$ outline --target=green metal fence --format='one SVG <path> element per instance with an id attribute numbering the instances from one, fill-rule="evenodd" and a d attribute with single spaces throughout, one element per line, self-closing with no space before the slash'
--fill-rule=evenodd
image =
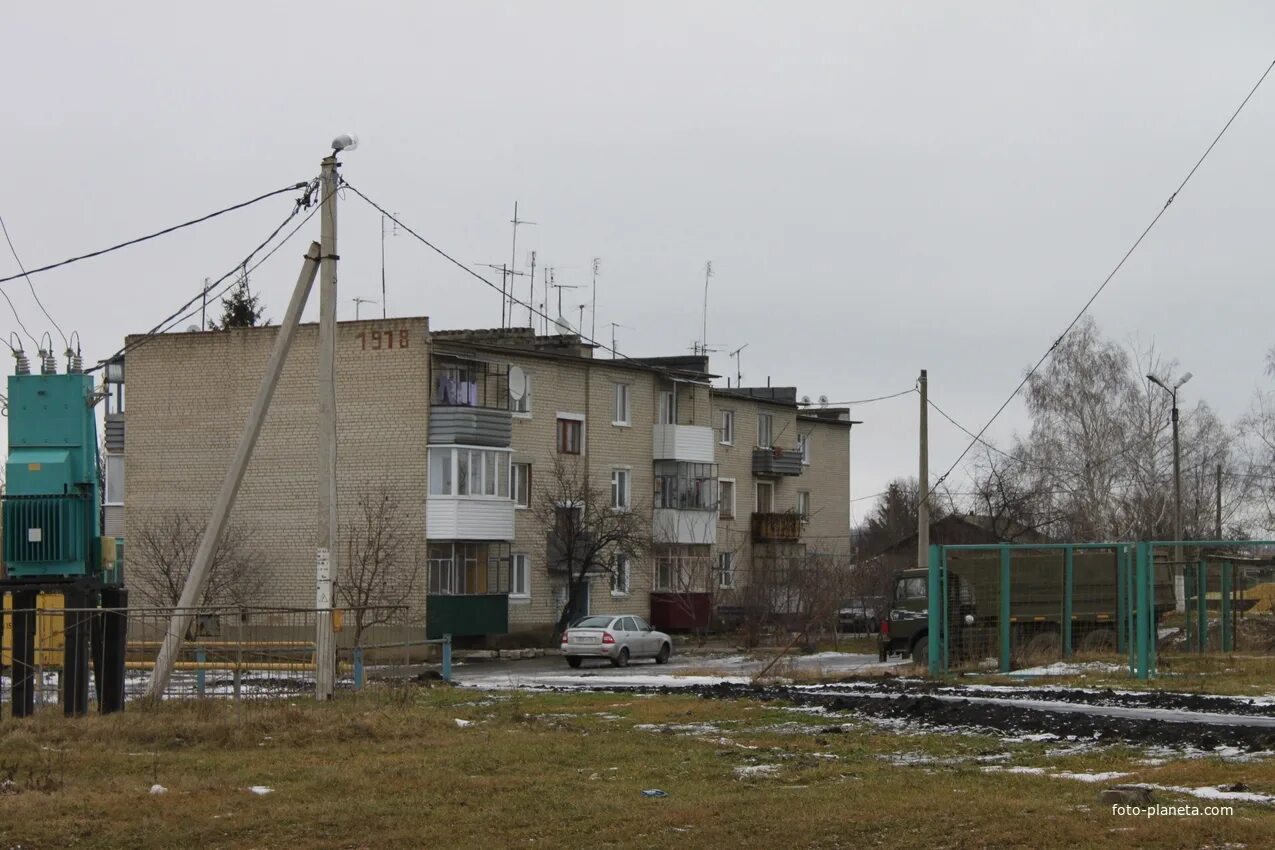
<path id="1" fill-rule="evenodd" d="M 1051 652 L 1066 660 L 1078 649 L 1117 653 L 1126 660 L 1130 674 L 1146 680 L 1156 672 L 1159 624 L 1178 607 L 1174 582 L 1181 576 L 1186 586 L 1185 645 L 1201 652 L 1213 647 L 1228 653 L 1236 649 L 1235 617 L 1256 582 L 1235 562 L 1275 565 L 1275 559 L 1258 559 L 1242 554 L 1275 545 L 1273 541 L 1144 541 L 1128 542 L 930 546 L 926 644 L 930 675 L 945 675 L 957 664 L 980 663 L 992 652 L 998 672 L 1009 673 L 1020 659 Z M 1218 617 L 1217 640 L 1210 642 L 1210 607 Z M 1259 574 L 1275 576 L 1274 565 Z"/>

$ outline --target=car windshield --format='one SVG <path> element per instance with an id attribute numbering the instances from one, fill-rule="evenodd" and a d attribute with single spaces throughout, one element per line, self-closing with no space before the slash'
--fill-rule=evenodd
<path id="1" fill-rule="evenodd" d="M 576 622 L 572 628 L 605 628 L 609 626 L 613 618 L 602 616 L 586 617 Z"/>

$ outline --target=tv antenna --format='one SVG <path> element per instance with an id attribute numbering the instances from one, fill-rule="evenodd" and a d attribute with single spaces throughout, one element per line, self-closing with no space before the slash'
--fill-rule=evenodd
<path id="1" fill-rule="evenodd" d="M 513 292 L 512 278 L 516 276 L 526 276 L 527 272 L 519 272 L 512 269 L 507 264 L 475 263 L 477 265 L 501 271 L 502 275 L 502 305 L 501 328 L 506 327 L 506 305 Z M 508 303 L 508 316 L 509 324 L 512 325 L 512 303 Z"/>
<path id="2" fill-rule="evenodd" d="M 601 258 L 595 256 L 592 261 L 592 296 L 591 319 L 591 332 L 590 336 L 591 340 L 596 340 L 596 312 L 597 290 L 597 278 L 599 273 Z"/>
<path id="3" fill-rule="evenodd" d="M 708 304 L 709 280 L 713 276 L 712 261 L 710 260 L 705 262 L 704 306 L 703 311 L 703 320 L 701 342 L 702 347 L 707 347 L 707 318 Z"/>
<path id="4" fill-rule="evenodd" d="M 563 313 L 562 292 L 565 289 L 575 290 L 582 287 L 575 285 L 557 284 L 551 280 L 550 286 L 557 290 L 558 298 L 558 307 L 557 318 L 554 323 L 560 333 L 570 333 L 569 330 L 563 330 L 564 327 L 570 329 L 570 324 L 566 320 Z"/>
<path id="5" fill-rule="evenodd" d="M 375 300 L 361 297 L 357 297 L 350 299 L 354 302 L 356 310 L 356 321 L 359 321 L 359 309 L 361 305 L 365 303 L 370 304 L 374 304 L 379 303 Z"/>
<path id="6" fill-rule="evenodd" d="M 517 232 L 519 225 L 527 225 L 536 226 L 536 222 L 518 219 L 518 202 L 515 200 L 513 218 L 510 223 L 512 224 L 512 232 L 511 257 L 509 265 L 509 269 L 513 270 L 516 266 L 516 248 Z M 513 294 L 513 282 L 511 278 L 509 288 L 509 325 L 512 326 Z M 534 289 L 534 252 L 533 254 L 531 275 Z M 504 323 L 505 306 L 502 295 L 502 328 Z"/>
<path id="7" fill-rule="evenodd" d="M 383 308 L 383 321 L 386 317 L 386 306 L 387 302 L 386 291 L 385 237 L 388 235 L 392 237 L 398 235 L 398 224 L 396 220 L 397 212 L 394 212 L 394 219 L 390 219 L 386 215 L 382 214 L 381 231 L 381 273 L 382 295 L 381 304 Z M 391 229 L 387 232 L 386 227 L 387 220 L 391 225 Z"/>
<path id="8" fill-rule="evenodd" d="M 729 353 L 728 356 L 736 359 L 737 372 L 736 379 L 736 386 L 742 386 L 742 361 L 741 352 L 750 345 L 746 343 L 739 348 Z"/>
<path id="9" fill-rule="evenodd" d="M 616 344 L 616 328 L 635 329 L 631 326 L 627 326 L 616 322 L 609 322 L 611 329 L 611 349 L 612 359 L 616 359 L 618 355 Z"/>

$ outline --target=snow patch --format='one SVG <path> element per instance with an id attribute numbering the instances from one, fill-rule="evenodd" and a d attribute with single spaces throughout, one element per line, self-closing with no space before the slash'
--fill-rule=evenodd
<path id="1" fill-rule="evenodd" d="M 738 766 L 734 768 L 734 773 L 737 779 L 741 779 L 761 777 L 772 777 L 777 775 L 780 769 L 780 765 L 774 764 L 757 764 L 759 765 Z"/>
<path id="2" fill-rule="evenodd" d="M 268 786 L 257 785 L 255 786 L 250 786 L 247 790 L 251 793 L 258 796 L 263 796 L 272 793 L 274 789 Z"/>
<path id="3" fill-rule="evenodd" d="M 1051 664 L 1011 671 L 1010 676 L 1059 676 L 1118 673 L 1126 670 L 1125 666 L 1108 662 L 1093 661 L 1093 662 L 1076 663 L 1056 662 Z"/>
<path id="4" fill-rule="evenodd" d="M 1111 781 L 1131 775 L 1125 772 L 1108 771 L 1110 772 L 1084 773 L 1060 772 L 1051 775 L 1057 778 L 1062 778 L 1091 783 Z"/>
<path id="5" fill-rule="evenodd" d="M 167 787 L 157 783 L 150 786 L 149 793 L 152 795 L 161 795 L 167 793 Z"/>

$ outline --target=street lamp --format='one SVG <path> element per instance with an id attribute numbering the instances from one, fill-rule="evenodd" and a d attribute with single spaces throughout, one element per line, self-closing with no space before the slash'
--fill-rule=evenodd
<path id="1" fill-rule="evenodd" d="M 1179 427 L 1179 410 L 1177 400 L 1177 391 L 1192 378 L 1192 372 L 1187 372 L 1171 385 L 1152 374 L 1146 376 L 1150 381 L 1170 394 L 1172 402 L 1172 419 L 1174 464 L 1174 495 L 1175 507 L 1174 512 L 1175 608 L 1180 611 L 1185 610 L 1185 586 L 1184 575 L 1177 572 L 1182 566 L 1183 559 L 1181 542 L 1183 534 L 1182 525 L 1182 512 Z M 1177 587 L 1180 578 L 1182 582 L 1182 588 Z"/>

